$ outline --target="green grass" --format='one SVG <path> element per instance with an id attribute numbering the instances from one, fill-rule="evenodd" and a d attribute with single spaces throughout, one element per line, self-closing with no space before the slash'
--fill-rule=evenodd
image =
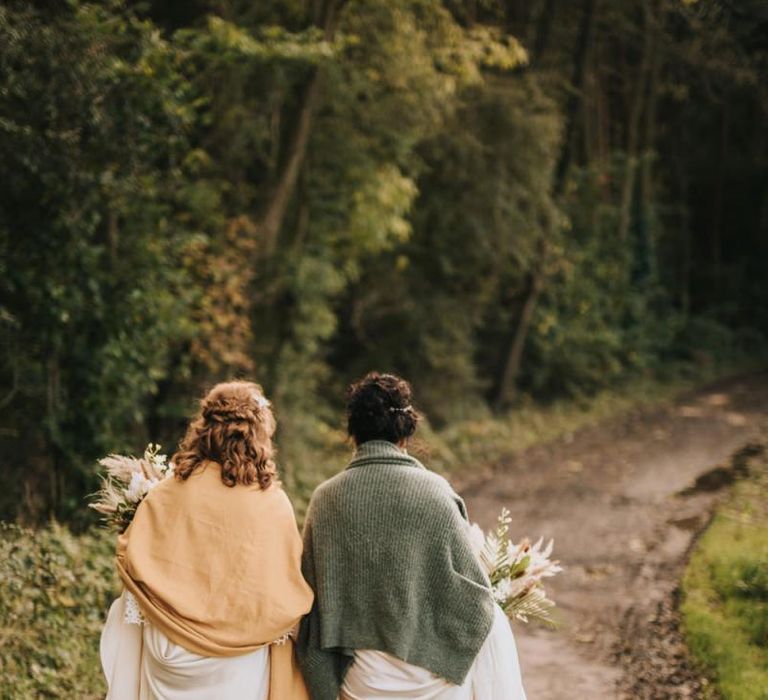
<path id="1" fill-rule="evenodd" d="M 747 480 L 737 483 L 728 502 L 719 508 L 711 524 L 698 543 L 686 570 L 683 582 L 683 601 L 681 607 L 686 640 L 695 658 L 708 670 L 725 700 L 768 700 L 768 465 L 764 465 Z"/>

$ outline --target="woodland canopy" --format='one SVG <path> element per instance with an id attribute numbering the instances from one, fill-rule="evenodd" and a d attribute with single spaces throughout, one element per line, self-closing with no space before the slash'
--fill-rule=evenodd
<path id="1" fill-rule="evenodd" d="M 369 368 L 396 370 L 411 379 L 433 426 L 515 407 L 524 396 L 539 401 L 584 396 L 646 373 L 688 370 L 760 355 L 768 338 L 768 10 L 761 0 L 345 0 L 5 1 L 0 7 L 0 449 L 4 477 L 0 518 L 70 517 L 95 487 L 94 459 L 110 451 L 141 452 L 149 439 L 174 446 L 196 395 L 217 379 L 244 375 L 261 382 L 279 410 L 281 465 L 295 479 L 312 480 L 312 450 L 339 426 L 344 385 Z"/>

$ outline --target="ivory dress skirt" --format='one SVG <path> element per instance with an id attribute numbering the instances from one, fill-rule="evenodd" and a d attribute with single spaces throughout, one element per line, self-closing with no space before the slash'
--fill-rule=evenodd
<path id="1" fill-rule="evenodd" d="M 123 593 L 112 605 L 101 637 L 100 652 L 102 665 L 108 684 L 107 700 L 267 700 L 270 680 L 270 654 L 268 646 L 244 655 L 232 657 L 208 657 L 197 655 L 170 641 L 160 630 L 140 619 L 138 608 L 130 594 Z"/>
<path id="2" fill-rule="evenodd" d="M 389 700 L 403 698 L 414 700 L 525 700 L 516 646 L 509 622 L 501 609 L 497 606 L 491 630 L 476 659 L 463 685 L 456 686 L 422 668 L 414 666 L 383 652 L 368 650 L 358 650 L 355 654 L 355 659 L 346 676 L 339 700 Z"/>

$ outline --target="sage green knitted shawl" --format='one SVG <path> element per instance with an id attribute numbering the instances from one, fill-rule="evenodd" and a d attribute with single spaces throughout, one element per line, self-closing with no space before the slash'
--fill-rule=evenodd
<path id="1" fill-rule="evenodd" d="M 320 486 L 312 497 L 305 524 L 302 572 L 316 594 L 314 606 L 302 623 L 297 648 L 300 664 L 313 700 L 336 700 L 356 648 L 383 651 L 456 684 L 462 684 L 491 627 L 495 606 L 485 576 L 471 548 L 465 505 L 445 480 L 387 441 L 371 441 L 360 446 L 347 469 Z"/>

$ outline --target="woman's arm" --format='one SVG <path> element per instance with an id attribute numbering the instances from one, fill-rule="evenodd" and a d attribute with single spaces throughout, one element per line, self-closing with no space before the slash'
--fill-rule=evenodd
<path id="1" fill-rule="evenodd" d="M 316 596 L 310 613 L 302 619 L 296 646 L 296 650 L 301 670 L 313 700 L 337 700 L 346 673 L 353 660 L 353 656 L 346 654 L 342 650 L 322 648 L 320 633 L 321 629 L 319 604 Z M 313 591 L 317 591 L 315 560 L 314 556 L 315 552 L 312 534 L 312 522 L 313 506 L 311 502 L 305 523 L 303 538 L 302 572 Z"/>

